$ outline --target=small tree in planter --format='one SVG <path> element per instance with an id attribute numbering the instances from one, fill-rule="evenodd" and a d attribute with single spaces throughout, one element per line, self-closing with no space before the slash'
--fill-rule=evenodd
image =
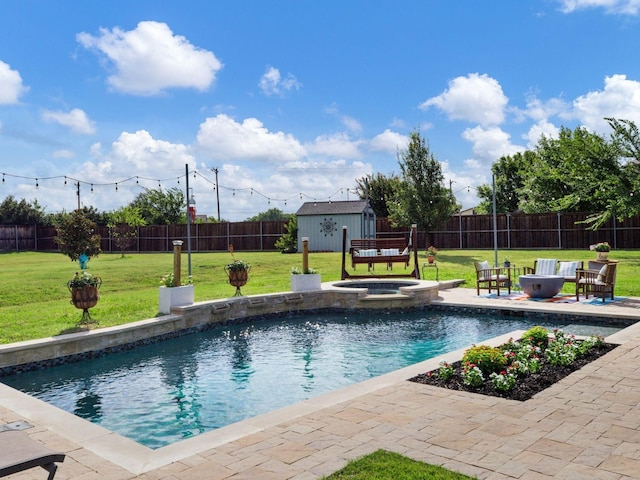
<path id="1" fill-rule="evenodd" d="M 57 227 L 57 236 L 53 239 L 59 246 L 61 253 L 65 254 L 73 261 L 79 261 L 82 274 L 76 273 L 73 279 L 66 283 L 71 293 L 72 297 L 71 303 L 78 308 L 84 310 L 80 323 L 89 323 L 91 319 L 88 309 L 96 305 L 99 298 L 98 291 L 102 282 L 100 278 L 92 275 L 84 271 L 90 258 L 99 255 L 101 251 L 100 245 L 101 239 L 100 235 L 95 233 L 95 223 L 84 215 L 83 211 L 79 209 L 67 215 Z"/>

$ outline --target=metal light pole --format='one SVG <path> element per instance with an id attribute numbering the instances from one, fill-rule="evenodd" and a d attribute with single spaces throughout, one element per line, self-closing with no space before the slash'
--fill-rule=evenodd
<path id="1" fill-rule="evenodd" d="M 188 272 L 189 278 L 192 274 L 191 261 L 191 219 L 189 205 L 189 171 L 188 164 L 185 164 L 186 190 L 187 207 L 186 211 L 187 221 L 187 241 L 188 263 Z"/>
<path id="2" fill-rule="evenodd" d="M 217 209 L 217 217 L 219 223 L 221 221 L 220 210 L 219 192 L 218 179 L 218 168 L 214 167 L 210 169 L 215 173 L 215 187 L 216 191 Z"/>
<path id="3" fill-rule="evenodd" d="M 498 247 L 497 224 L 497 216 L 496 197 L 495 174 L 492 174 L 492 179 L 493 201 L 493 222 L 494 244 L 494 267 L 498 267 Z"/>

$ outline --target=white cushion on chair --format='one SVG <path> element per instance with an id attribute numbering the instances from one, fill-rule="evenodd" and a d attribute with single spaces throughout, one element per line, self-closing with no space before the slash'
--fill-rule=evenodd
<path id="1" fill-rule="evenodd" d="M 478 262 L 479 269 L 482 270 L 486 270 L 490 269 L 490 266 L 488 261 L 484 261 L 482 262 Z"/>
<path id="2" fill-rule="evenodd" d="M 405 247 L 405 248 L 402 253 L 401 255 L 407 255 L 409 254 L 409 250 L 408 247 Z"/>
<path id="3" fill-rule="evenodd" d="M 557 260 L 555 259 L 537 259 L 535 275 L 555 275 L 555 271 Z"/>
<path id="4" fill-rule="evenodd" d="M 580 261 L 575 261 L 573 262 L 560 262 L 559 264 L 558 275 L 566 277 L 576 277 L 576 271 L 579 265 Z"/>
<path id="5" fill-rule="evenodd" d="M 381 249 L 381 255 L 384 256 L 395 256 L 399 255 L 399 249 L 397 248 L 390 248 L 386 249 Z"/>
<path id="6" fill-rule="evenodd" d="M 604 283 L 606 279 L 608 269 L 608 265 L 604 265 L 600 270 L 597 277 L 597 281 L 601 283 Z"/>

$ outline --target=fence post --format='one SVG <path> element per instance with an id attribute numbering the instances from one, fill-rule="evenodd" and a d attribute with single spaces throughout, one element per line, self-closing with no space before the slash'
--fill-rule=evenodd
<path id="1" fill-rule="evenodd" d="M 559 212 L 557 212 L 558 232 L 558 248 L 561 249 L 562 249 L 562 238 L 561 219 L 561 213 Z"/>

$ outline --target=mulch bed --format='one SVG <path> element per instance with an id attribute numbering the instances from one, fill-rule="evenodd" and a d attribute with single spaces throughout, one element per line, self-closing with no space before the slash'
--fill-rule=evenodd
<path id="1" fill-rule="evenodd" d="M 518 378 L 516 386 L 508 392 L 497 392 L 490 380 L 485 380 L 480 387 L 471 387 L 464 384 L 461 375 L 462 366 L 461 362 L 451 363 L 455 371 L 453 376 L 445 381 L 437 377 L 437 370 L 425 373 L 409 379 L 409 381 L 455 390 L 459 390 L 521 401 L 527 400 L 587 364 L 616 348 L 618 345 L 605 343 L 600 346 L 590 349 L 586 354 L 567 366 L 554 366 L 543 362 L 541 370 L 537 373 Z"/>

